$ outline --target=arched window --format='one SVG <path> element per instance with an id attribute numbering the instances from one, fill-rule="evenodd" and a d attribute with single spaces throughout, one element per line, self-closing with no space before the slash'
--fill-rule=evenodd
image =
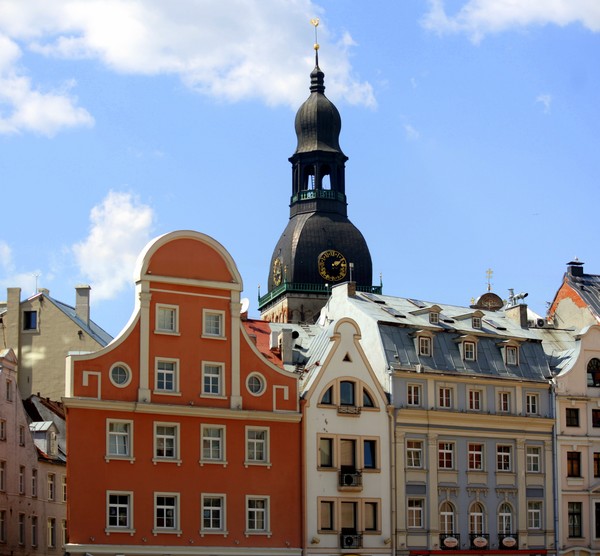
<path id="1" fill-rule="evenodd" d="M 454 534 L 455 530 L 455 514 L 453 505 L 450 502 L 446 501 L 441 504 L 440 510 L 440 521 L 439 519 L 440 532 L 443 534 Z"/>
<path id="2" fill-rule="evenodd" d="M 600 359 L 596 358 L 592 358 L 588 363 L 587 368 L 587 385 L 594 387 L 600 387 Z"/>
<path id="3" fill-rule="evenodd" d="M 324 393 L 321 399 L 320 403 L 323 404 L 330 405 L 333 403 L 332 396 L 333 392 L 333 388 L 331 385 Z"/>
<path id="4" fill-rule="evenodd" d="M 375 405 L 371 396 L 367 390 L 363 388 L 363 407 L 366 407 L 373 408 Z"/>
<path id="5" fill-rule="evenodd" d="M 355 383 L 351 381 L 340 381 L 340 405 L 353 406 L 355 405 Z"/>
<path id="6" fill-rule="evenodd" d="M 476 501 L 471 507 L 469 513 L 469 533 L 472 535 L 479 535 L 485 533 L 485 519 L 484 508 L 482 504 Z"/>
<path id="7" fill-rule="evenodd" d="M 510 535 L 512 532 L 512 524 L 513 518 L 511 505 L 505 502 L 500 505 L 498 512 L 498 534 Z"/>

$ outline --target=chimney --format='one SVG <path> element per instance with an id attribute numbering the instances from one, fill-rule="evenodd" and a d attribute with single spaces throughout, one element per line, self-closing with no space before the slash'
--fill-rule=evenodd
<path id="1" fill-rule="evenodd" d="M 280 339 L 281 351 L 281 357 L 283 364 L 293 364 L 293 344 L 292 329 L 282 329 L 279 339 Z"/>
<path id="2" fill-rule="evenodd" d="M 6 348 L 12 348 L 17 356 L 18 358 L 20 356 L 19 349 L 19 338 L 21 327 L 21 313 L 20 304 L 21 288 L 7 288 L 7 311 L 4 319 Z"/>
<path id="3" fill-rule="evenodd" d="M 522 328 L 528 328 L 527 308 L 527 304 L 517 304 L 505 309 L 505 313 L 506 317 L 515 322 Z"/>
<path id="4" fill-rule="evenodd" d="M 584 263 L 578 260 L 577 256 L 574 260 L 567 263 L 568 273 L 572 276 L 576 276 L 578 277 L 583 276 L 583 267 Z"/>
<path id="5" fill-rule="evenodd" d="M 76 293 L 76 313 L 77 317 L 83 321 L 87 325 L 89 325 L 90 315 L 90 293 L 91 287 L 88 285 L 79 285 L 75 287 Z"/>
<path id="6" fill-rule="evenodd" d="M 347 287 L 347 293 L 348 297 L 355 297 L 356 295 L 356 282 L 352 281 L 349 281 Z"/>

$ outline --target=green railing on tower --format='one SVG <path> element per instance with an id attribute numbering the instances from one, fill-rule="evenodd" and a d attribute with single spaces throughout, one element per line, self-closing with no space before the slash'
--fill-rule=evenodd
<path id="1" fill-rule="evenodd" d="M 291 197 L 291 203 L 294 203 L 298 201 L 301 201 L 317 199 L 330 199 L 339 201 L 346 202 L 346 197 L 343 193 L 332 190 L 316 189 L 311 190 L 303 190 L 296 194 Z"/>

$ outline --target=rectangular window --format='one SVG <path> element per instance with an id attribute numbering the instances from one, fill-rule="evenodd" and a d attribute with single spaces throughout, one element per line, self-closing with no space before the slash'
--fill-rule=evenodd
<path id="1" fill-rule="evenodd" d="M 581 477 L 581 453 L 577 451 L 567 451 L 567 477 Z"/>
<path id="2" fill-rule="evenodd" d="M 542 502 L 538 501 L 529 501 L 527 504 L 527 529 L 542 529 Z"/>
<path id="3" fill-rule="evenodd" d="M 56 548 L 56 518 L 49 518 L 47 521 L 47 544 L 48 548 Z"/>
<path id="4" fill-rule="evenodd" d="M 56 483 L 55 482 L 55 475 L 51 473 L 50 472 L 47 476 L 47 482 L 48 500 L 52 500 L 51 501 L 55 500 L 56 493 L 55 490 Z"/>
<path id="5" fill-rule="evenodd" d="M 422 457 L 423 451 L 423 444 L 421 441 L 413 440 L 408 440 L 406 446 L 406 450 L 407 468 L 423 468 L 423 461 Z"/>
<path id="6" fill-rule="evenodd" d="M 429 322 L 432 324 L 439 324 L 439 313 L 435 312 L 431 312 L 430 314 L 429 312 Z"/>
<path id="7" fill-rule="evenodd" d="M 178 362 L 175 360 L 157 360 L 156 365 L 156 391 L 161 392 L 178 392 Z"/>
<path id="8" fill-rule="evenodd" d="M 31 482 L 31 493 L 32 497 L 37 497 L 38 474 L 38 473 L 37 469 L 32 469 Z"/>
<path id="9" fill-rule="evenodd" d="M 108 438 L 107 452 L 109 457 L 131 457 L 132 453 L 131 448 L 132 426 L 132 422 L 128 421 L 117 421 L 107 420 Z"/>
<path id="10" fill-rule="evenodd" d="M 0 461 L 0 491 L 5 491 L 6 489 L 6 462 L 4 461 Z"/>
<path id="11" fill-rule="evenodd" d="M 539 412 L 539 398 L 538 394 L 532 393 L 528 393 L 526 396 L 526 411 L 527 415 L 537 415 Z"/>
<path id="12" fill-rule="evenodd" d="M 510 412 L 510 392 L 498 392 L 498 411 L 501 412 L 506 413 Z"/>
<path id="13" fill-rule="evenodd" d="M 332 468 L 333 466 L 333 438 L 321 437 L 319 440 L 319 467 Z"/>
<path id="14" fill-rule="evenodd" d="M 178 518 L 179 498 L 179 494 L 163 493 L 155 493 L 155 529 L 165 531 L 174 531 L 178 530 Z"/>
<path id="15" fill-rule="evenodd" d="M 579 427 L 579 408 L 566 408 L 566 426 L 571 427 Z"/>
<path id="16" fill-rule="evenodd" d="M 518 348 L 514 346 L 508 346 L 505 348 L 506 360 L 506 365 L 517 366 L 518 364 Z"/>
<path id="17" fill-rule="evenodd" d="M 440 408 L 452 408 L 452 389 L 447 387 L 440 387 L 438 393 L 438 404 Z"/>
<path id="18" fill-rule="evenodd" d="M 23 311 L 23 330 L 27 331 L 28 330 L 37 330 L 37 321 L 38 323 L 37 315 L 37 311 L 33 310 Z"/>
<path id="19" fill-rule="evenodd" d="M 155 423 L 155 436 L 154 440 L 155 448 L 155 458 L 162 460 L 178 460 L 179 456 L 178 440 L 179 434 L 178 425 L 172 424 L 163 424 Z"/>
<path id="20" fill-rule="evenodd" d="M 61 529 L 62 539 L 61 539 L 63 548 L 68 542 L 67 529 L 67 521 L 63 519 L 62 521 L 61 519 Z"/>
<path id="21" fill-rule="evenodd" d="M 115 492 L 110 492 L 108 495 L 108 505 L 107 528 L 112 529 L 132 529 L 132 497 L 131 493 Z"/>
<path id="22" fill-rule="evenodd" d="M 419 356 L 427 356 L 427 357 L 431 356 L 431 339 L 425 336 L 421 336 L 418 338 L 419 352 Z"/>
<path id="23" fill-rule="evenodd" d="M 481 318 L 479 317 L 474 316 L 473 318 L 472 316 L 472 328 L 476 329 L 480 329 L 481 327 Z"/>
<path id="24" fill-rule="evenodd" d="M 472 471 L 483 471 L 483 463 L 484 459 L 483 454 L 483 444 L 477 443 L 468 443 L 468 469 Z"/>
<path id="25" fill-rule="evenodd" d="M 21 446 L 25 446 L 25 426 L 21 425 L 19 427 L 19 445 Z"/>
<path id="26" fill-rule="evenodd" d="M 6 527 L 7 529 L 6 514 L 6 510 L 0 510 L 0 543 L 5 543 L 7 540 Z"/>
<path id="27" fill-rule="evenodd" d="M 24 493 L 25 495 L 25 467 L 20 465 L 19 470 L 19 494 L 23 495 Z"/>
<path id="28" fill-rule="evenodd" d="M 600 409 L 592 409 L 592 426 L 596 428 L 600 426 Z"/>
<path id="29" fill-rule="evenodd" d="M 582 502 L 568 502 L 568 536 L 572 538 L 578 538 L 582 537 Z"/>
<path id="30" fill-rule="evenodd" d="M 174 333 L 178 332 L 178 317 L 177 306 L 157 305 L 156 308 L 156 331 L 161 332 Z"/>
<path id="31" fill-rule="evenodd" d="M 512 446 L 508 445 L 497 445 L 497 471 L 503 471 L 508 472 L 512 470 Z"/>
<path id="32" fill-rule="evenodd" d="M 62 476 L 61 482 L 62 490 L 62 502 L 67 502 L 67 478 L 66 476 Z"/>
<path id="33" fill-rule="evenodd" d="M 594 517 L 595 531 L 594 538 L 596 539 L 600 539 L 600 503 L 595 501 L 594 506 Z"/>
<path id="34" fill-rule="evenodd" d="M 0 419 L 0 441 L 5 441 L 6 439 L 6 420 L 2 419 Z"/>
<path id="35" fill-rule="evenodd" d="M 13 398 L 12 387 L 12 381 L 8 380 L 6 382 L 6 400 L 10 402 L 12 402 Z"/>
<path id="36" fill-rule="evenodd" d="M 205 310 L 203 314 L 203 335 L 211 337 L 224 337 L 224 313 L 222 312 L 211 311 Z"/>
<path id="37" fill-rule="evenodd" d="M 423 528 L 423 511 L 424 501 L 421 499 L 417 499 L 409 498 L 408 501 L 407 524 L 407 528 Z"/>
<path id="38" fill-rule="evenodd" d="M 223 496 L 219 495 L 206 494 L 202 496 L 202 531 L 225 531 L 225 500 Z"/>
<path id="39" fill-rule="evenodd" d="M 334 531 L 334 501 L 320 501 L 319 506 L 319 529 L 323 531 Z"/>
<path id="40" fill-rule="evenodd" d="M 378 522 L 378 502 L 364 502 L 364 530 L 370 532 L 379 531 Z"/>
<path id="41" fill-rule="evenodd" d="M 438 442 L 438 465 L 440 469 L 454 469 L 454 443 L 448 442 Z"/>
<path id="42" fill-rule="evenodd" d="M 541 473 L 541 447 L 533 446 L 526 446 L 526 469 L 528 473 Z"/>
<path id="43" fill-rule="evenodd" d="M 25 514 L 23 513 L 19 513 L 18 516 L 18 541 L 19 545 L 24 545 L 25 543 Z"/>
<path id="44" fill-rule="evenodd" d="M 266 428 L 246 428 L 246 461 L 252 463 L 269 463 L 269 430 Z"/>
<path id="45" fill-rule="evenodd" d="M 202 392 L 204 395 L 217 396 L 224 396 L 223 383 L 223 363 L 204 362 L 202 366 Z"/>
<path id="46" fill-rule="evenodd" d="M 478 390 L 469 390 L 469 410 L 476 411 L 482 411 L 482 391 Z"/>
<path id="47" fill-rule="evenodd" d="M 593 455 L 593 471 L 595 479 L 600 477 L 600 452 L 594 452 Z"/>
<path id="48" fill-rule="evenodd" d="M 38 517 L 34 515 L 35 516 L 31 516 L 31 546 L 33 547 L 37 547 L 38 545 Z"/>
<path id="49" fill-rule="evenodd" d="M 246 528 L 248 532 L 260 533 L 264 533 L 268 532 L 268 498 L 255 498 L 247 497 L 247 526 Z"/>
<path id="50" fill-rule="evenodd" d="M 465 341 L 463 344 L 464 355 L 464 359 L 470 361 L 475 361 L 476 359 L 476 346 L 474 342 Z"/>
<path id="51" fill-rule="evenodd" d="M 407 387 L 407 404 L 410 406 L 421 406 L 421 385 L 408 384 Z"/>
<path id="52" fill-rule="evenodd" d="M 363 469 L 377 469 L 377 441 L 374 439 L 364 439 L 363 442 Z"/>
<path id="53" fill-rule="evenodd" d="M 202 426 L 202 461 L 210 461 L 223 462 L 225 459 L 224 440 L 225 431 L 224 427 Z"/>

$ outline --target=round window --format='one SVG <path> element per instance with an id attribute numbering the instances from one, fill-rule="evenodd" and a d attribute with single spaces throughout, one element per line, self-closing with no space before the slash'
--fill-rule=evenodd
<path id="1" fill-rule="evenodd" d="M 261 374 L 253 373 L 248 377 L 247 382 L 247 387 L 250 393 L 257 396 L 263 394 L 265 387 L 265 381 Z"/>
<path id="2" fill-rule="evenodd" d="M 130 372 L 128 368 L 121 364 L 117 364 L 111 368 L 110 373 L 110 377 L 111 381 L 115 386 L 122 387 L 126 386 L 129 382 L 131 377 Z"/>

